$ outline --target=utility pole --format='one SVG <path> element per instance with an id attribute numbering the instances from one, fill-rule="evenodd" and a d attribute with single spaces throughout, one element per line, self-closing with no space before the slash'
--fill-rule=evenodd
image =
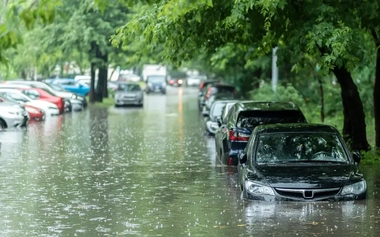
<path id="1" fill-rule="evenodd" d="M 276 51 L 277 53 L 277 47 L 275 47 L 274 49 L 273 47 L 272 58 L 272 89 L 275 93 L 277 87 L 278 77 L 278 71 L 277 60 L 277 56 Z"/>

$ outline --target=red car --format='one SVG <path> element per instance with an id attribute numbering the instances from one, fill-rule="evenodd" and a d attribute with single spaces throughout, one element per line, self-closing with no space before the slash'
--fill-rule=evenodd
<path id="1" fill-rule="evenodd" d="M 45 120 L 45 115 L 44 111 L 36 107 L 24 104 L 25 108 L 26 111 L 28 112 L 30 119 L 29 121 L 41 121 Z"/>
<path id="2" fill-rule="evenodd" d="M 38 99 L 43 100 L 56 104 L 61 114 L 64 113 L 64 100 L 62 97 L 58 97 L 43 89 L 39 88 L 18 88 L 21 92 L 30 97 L 33 99 Z"/>

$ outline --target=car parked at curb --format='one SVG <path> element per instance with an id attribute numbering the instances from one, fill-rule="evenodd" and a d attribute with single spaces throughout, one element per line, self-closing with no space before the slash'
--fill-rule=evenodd
<path id="1" fill-rule="evenodd" d="M 5 97 L 10 98 L 18 102 L 19 104 L 24 105 L 29 105 L 35 107 L 44 111 L 45 115 L 58 115 L 61 113 L 60 112 L 57 106 L 53 103 L 43 100 L 37 99 L 33 99 L 28 96 L 24 94 L 19 90 L 15 89 L 4 89 L 0 88 L 0 95 L 1 95 Z"/>
<path id="2" fill-rule="evenodd" d="M 0 101 L 3 102 L 10 102 L 15 104 L 19 104 L 23 106 L 28 113 L 29 115 L 29 121 L 41 121 L 45 120 L 45 115 L 44 111 L 38 108 L 29 104 L 24 103 L 20 103 L 5 94 L 2 94 L 0 91 Z"/>
<path id="3" fill-rule="evenodd" d="M 39 88 L 43 89 L 47 91 L 55 96 L 58 96 L 64 98 L 66 106 L 66 107 L 75 108 L 81 107 L 86 108 L 87 106 L 87 101 L 85 97 L 68 91 L 63 89 L 58 90 L 53 88 L 50 84 L 43 82 L 37 81 L 17 80 L 14 80 L 10 81 L 6 81 L 4 85 L 8 86 L 15 85 L 26 85 L 30 86 L 34 88 Z"/>
<path id="4" fill-rule="evenodd" d="M 227 146 L 216 147 L 217 156 L 220 158 L 223 164 L 232 165 L 236 166 L 238 164 L 238 160 L 237 156 L 240 151 L 244 149 L 254 128 L 261 124 L 284 123 L 307 123 L 307 120 L 298 106 L 291 102 L 267 101 L 250 101 L 246 102 L 238 102 L 233 105 L 229 111 L 226 125 L 223 129 L 224 131 L 219 138 L 225 142 L 217 142 L 216 145 L 226 143 Z"/>
<path id="5" fill-rule="evenodd" d="M 27 112 L 23 107 L 18 104 L 17 104 L 10 102 L 4 102 L 0 100 L 0 131 L 2 131 L 6 129 L 24 127 L 28 126 L 27 125 L 29 120 L 29 116 Z"/>
<path id="6" fill-rule="evenodd" d="M 63 114 L 65 111 L 65 102 L 63 98 L 59 97 L 56 96 L 40 88 L 26 88 L 22 89 L 19 89 L 22 93 L 32 98 L 33 99 L 38 99 L 50 102 L 56 105 L 58 108 L 60 112 L 60 114 Z"/>
<path id="7" fill-rule="evenodd" d="M 238 169 L 238 186 L 241 190 L 244 198 L 268 201 L 300 201 L 351 200 L 366 199 L 367 185 L 362 173 L 357 169 L 360 162 L 360 152 L 351 153 L 340 134 L 335 128 L 329 125 L 313 124 L 269 124 L 256 126 L 245 149 L 239 155 L 240 162 Z"/>
<path id="8" fill-rule="evenodd" d="M 82 96 L 87 96 L 90 90 L 90 86 L 87 84 L 83 82 L 68 78 L 55 78 L 57 79 L 53 79 L 48 83 L 51 84 L 59 85 L 62 87 L 66 90 L 79 95 Z"/>

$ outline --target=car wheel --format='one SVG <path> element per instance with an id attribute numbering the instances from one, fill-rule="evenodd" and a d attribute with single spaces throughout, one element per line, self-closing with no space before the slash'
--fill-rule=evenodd
<path id="1" fill-rule="evenodd" d="M 115 104 L 115 106 L 116 108 L 121 107 L 117 104 Z"/>
<path id="2" fill-rule="evenodd" d="M 5 120 L 4 122 L 1 118 L 0 121 L 0 131 L 1 131 L 5 130 L 7 126 L 6 125 Z"/>

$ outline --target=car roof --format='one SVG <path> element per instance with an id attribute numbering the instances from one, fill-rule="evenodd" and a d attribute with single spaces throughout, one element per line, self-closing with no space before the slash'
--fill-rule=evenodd
<path id="1" fill-rule="evenodd" d="M 270 124 L 258 125 L 255 129 L 255 134 L 272 133 L 289 133 L 306 132 L 335 133 L 339 133 L 336 128 L 330 125 L 322 124 L 299 123 L 298 123 L 285 123 L 281 124 Z"/>
<path id="2" fill-rule="evenodd" d="M 276 110 L 300 110 L 300 109 L 297 105 L 292 102 L 269 101 L 268 101 L 243 101 L 236 103 L 234 106 L 238 107 L 238 110 L 265 110 L 269 111 Z"/>

